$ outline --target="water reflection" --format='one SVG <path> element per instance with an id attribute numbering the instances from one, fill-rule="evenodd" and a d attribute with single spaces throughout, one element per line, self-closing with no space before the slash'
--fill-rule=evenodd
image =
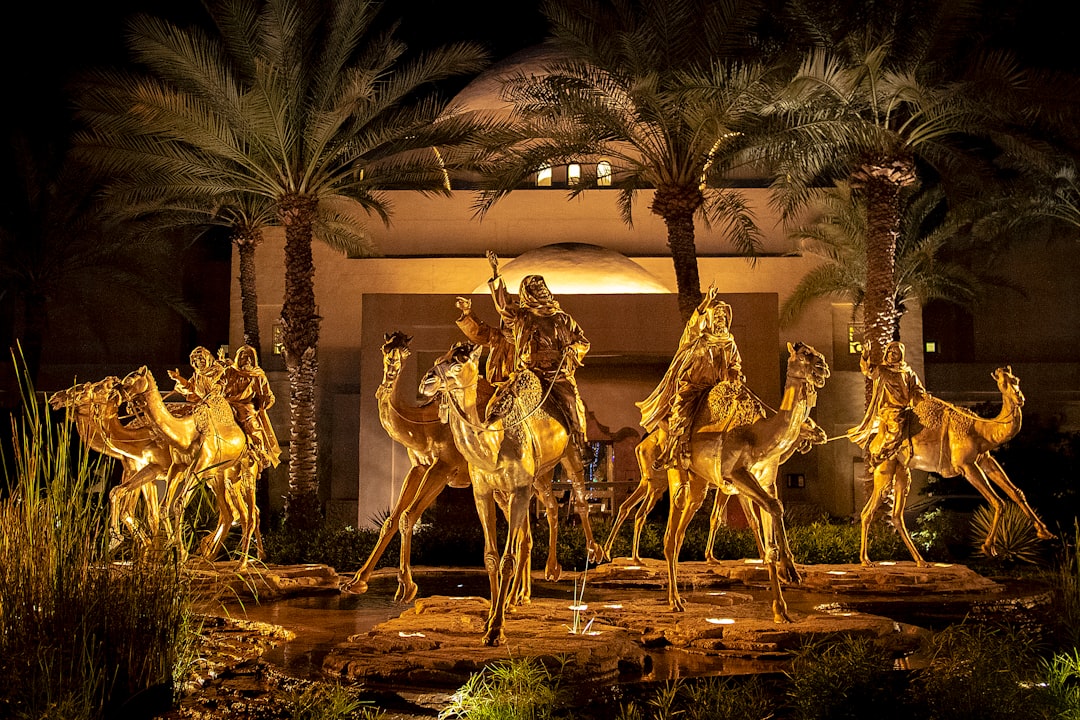
<path id="1" fill-rule="evenodd" d="M 352 635 L 363 633 L 414 605 L 393 602 L 398 583 L 393 572 L 372 576 L 367 594 L 357 595 L 333 593 L 288 599 L 261 604 L 249 603 L 202 608 L 203 611 L 279 625 L 295 633 L 295 639 L 270 650 L 263 659 L 289 674 L 302 677 L 320 678 L 322 663 L 329 650 Z M 974 613 L 993 611 L 1007 612 L 1018 605 L 1026 607 L 1039 600 L 1038 588 L 1015 586 L 992 598 L 981 596 L 958 596 L 928 600 L 892 597 L 854 597 L 805 592 L 791 587 L 784 592 L 792 611 L 846 614 L 862 612 L 893 618 L 902 632 L 927 636 L 925 628 L 939 629 Z M 621 681 L 661 681 L 698 676 L 783 672 L 788 666 L 784 659 L 756 660 L 722 657 L 669 647 L 648 649 L 652 661 L 645 676 L 625 677 Z M 434 595 L 487 597 L 488 577 L 480 570 L 426 570 L 415 574 L 422 598 Z M 641 600 L 655 601 L 663 590 L 589 587 L 584 600 L 596 606 L 625 606 Z M 533 580 L 533 597 L 574 601 L 574 585 Z M 692 602 L 717 604 L 717 623 L 727 621 L 722 607 L 729 607 L 723 591 L 703 589 L 686 593 Z M 768 601 L 769 591 L 739 588 L 739 593 L 753 595 L 756 600 Z"/>

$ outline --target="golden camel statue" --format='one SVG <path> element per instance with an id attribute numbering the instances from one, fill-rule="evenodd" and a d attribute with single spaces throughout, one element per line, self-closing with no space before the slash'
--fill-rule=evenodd
<path id="1" fill-rule="evenodd" d="M 730 485 L 753 506 L 753 512 L 760 521 L 773 598 L 772 607 L 775 622 L 791 622 L 780 587 L 780 579 L 793 583 L 800 580 L 789 548 L 783 521 L 783 507 L 779 499 L 764 486 L 757 474 L 768 475 L 765 471 L 771 469 L 772 479 L 764 478 L 770 483 L 775 482 L 775 466 L 798 445 L 804 423 L 816 402 L 817 389 L 823 387 L 830 373 L 825 357 L 807 344 L 788 344 L 789 353 L 784 394 L 780 409 L 770 417 L 718 431 L 694 427 L 690 439 L 690 472 L 668 468 L 669 490 L 671 501 L 665 540 L 665 556 L 668 566 L 668 603 L 673 611 L 680 612 L 686 609 L 677 587 L 678 558 L 688 524 L 701 506 L 709 487 L 723 488 Z"/>
<path id="2" fill-rule="evenodd" d="M 518 382 L 523 385 L 515 395 L 514 406 L 507 415 L 488 422 L 479 409 L 486 404 L 477 400 L 487 383 L 481 376 L 478 363 L 482 347 L 472 343 L 457 343 L 433 365 L 421 381 L 420 392 L 425 397 L 438 397 L 457 446 L 468 461 L 475 502 L 485 536 L 485 565 L 489 578 L 491 605 L 483 640 L 486 645 L 500 645 L 505 639 L 503 628 L 507 606 L 529 586 L 528 560 L 531 541 L 529 526 L 529 508 L 533 492 L 549 485 L 553 468 L 565 459 L 578 459 L 563 425 L 539 406 L 542 399 L 539 380 L 529 371 L 518 373 Z M 496 545 L 496 505 L 501 508 L 508 521 L 508 536 L 501 558 Z"/>
<path id="3" fill-rule="evenodd" d="M 197 404 L 189 416 L 177 416 L 170 413 L 149 370 L 144 366 L 124 377 L 121 383 L 122 394 L 137 415 L 171 448 L 192 459 L 180 482 L 174 482 L 168 489 L 166 503 L 171 512 L 178 516 L 193 481 L 205 481 L 213 491 L 218 515 L 218 527 L 200 542 L 200 554 L 209 559 L 215 558 L 235 518 L 240 522 L 242 537 L 239 549 L 245 563 L 254 541 L 259 558 L 263 557 L 262 539 L 259 529 L 259 511 L 255 503 L 255 481 L 260 466 L 249 448 L 246 436 L 236 421 L 227 401 L 220 395 L 210 395 L 205 403 Z"/>
<path id="4" fill-rule="evenodd" d="M 383 363 L 383 379 L 376 392 L 381 424 L 391 438 L 406 448 L 411 465 L 403 480 L 398 500 L 390 514 L 382 524 L 378 541 L 363 565 L 343 588 L 346 592 L 365 593 L 371 575 L 393 537 L 394 528 L 398 528 L 401 544 L 396 601 L 409 602 L 414 599 L 418 589 L 412 577 L 410 560 L 413 529 L 416 522 L 446 486 L 465 487 L 469 485 L 468 464 L 455 445 L 449 427 L 440 421 L 437 403 L 415 406 L 405 404 L 397 397 L 398 383 L 404 362 L 411 355 L 408 345 L 411 338 L 402 332 L 385 334 L 382 347 Z"/>
<path id="5" fill-rule="evenodd" d="M 655 432 L 647 434 L 635 448 L 635 455 L 641 477 L 639 484 L 619 507 L 609 535 L 603 546 L 604 560 L 611 561 L 611 549 L 622 525 L 634 511 L 631 560 L 640 564 L 640 537 L 648 516 L 667 491 L 668 482 L 666 469 L 655 470 L 654 463 L 659 454 L 660 444 L 657 435 L 664 431 L 660 428 Z M 754 531 L 760 557 L 765 558 L 765 549 L 757 514 L 753 512 L 752 504 L 732 485 L 717 489 L 710 515 L 710 528 L 705 550 L 705 561 L 713 565 L 719 562 L 713 551 L 717 530 L 726 523 L 725 514 L 729 499 L 734 495 L 738 497 L 745 516 Z M 815 445 L 827 442 L 827 435 L 811 418 L 807 418 L 800 431 L 799 442 L 775 463 L 776 468 L 797 451 L 805 454 Z M 753 471 L 771 495 L 776 496 L 775 485 L 775 467 L 770 475 Z"/>
<path id="6" fill-rule="evenodd" d="M 183 465 L 170 449 L 155 436 L 152 429 L 136 421 L 121 423 L 119 409 L 123 401 L 120 394 L 120 380 L 112 375 L 100 381 L 79 384 L 50 396 L 49 403 L 55 409 L 66 408 L 80 437 L 90 449 L 118 460 L 121 466 L 121 482 L 109 492 L 110 510 L 110 533 L 117 542 L 121 539 L 123 527 L 128 527 L 137 537 L 145 541 L 155 536 L 160 526 L 160 510 L 156 482 L 163 481 L 167 487 L 174 479 Z M 141 496 L 145 507 L 147 532 L 142 532 L 134 519 L 137 504 Z M 170 523 L 166 529 L 170 535 L 173 530 Z"/>
<path id="7" fill-rule="evenodd" d="M 363 565 L 342 589 L 353 594 L 366 592 L 370 577 L 392 538 L 393 529 L 397 527 L 401 538 L 398 590 L 395 601 L 411 602 L 418 590 L 411 573 L 411 539 L 415 523 L 446 486 L 467 487 L 469 483 L 468 464 L 456 446 L 450 428 L 440 420 L 438 403 L 415 406 L 402 403 L 397 390 L 403 364 L 411 353 L 408 346 L 411 338 L 400 331 L 383 335 L 383 380 L 376 392 L 381 423 L 391 438 L 406 447 L 411 465 L 404 479 L 398 501 L 382 525 L 378 542 Z M 553 495 L 550 474 L 546 482 L 538 483 L 538 496 L 545 507 L 549 525 L 549 550 L 545 576 L 548 580 L 558 580 L 562 572 L 557 560 L 557 531 L 558 503 Z M 514 590 L 519 600 L 527 602 L 531 589 L 527 586 Z M 568 474 L 572 472 L 569 462 L 563 462 Z M 575 484 L 584 493 L 584 480 Z M 588 522 L 587 516 L 582 516 L 583 526 Z"/>
<path id="8" fill-rule="evenodd" d="M 1019 380 L 1007 366 L 995 370 L 992 375 L 1002 395 L 1002 409 L 995 418 L 984 418 L 928 394 L 915 405 L 910 437 L 903 440 L 896 454 L 874 468 L 872 493 L 861 513 L 861 541 L 860 560 L 863 566 L 873 565 L 868 554 L 869 530 L 889 488 L 894 490 L 893 523 L 917 565 L 922 567 L 927 565 L 911 539 L 903 518 L 911 480 L 911 468 L 936 473 L 944 477 L 964 476 L 994 509 L 991 527 L 981 547 L 984 554 L 991 555 L 1004 503 L 992 489 L 995 484 L 1030 517 L 1040 539 L 1051 539 L 1055 537 L 1030 506 L 1021 490 L 1016 487 L 990 452 L 1016 436 L 1020 432 L 1024 397 L 1019 387 Z"/>

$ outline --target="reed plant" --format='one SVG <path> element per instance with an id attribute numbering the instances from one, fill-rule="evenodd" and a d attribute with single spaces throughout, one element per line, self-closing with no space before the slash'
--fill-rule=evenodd
<path id="1" fill-rule="evenodd" d="M 4 492 L 0 498 L 0 717 L 75 720 L 138 716 L 169 705 L 178 660 L 186 656 L 195 631 L 186 620 L 188 595 L 179 556 L 173 547 L 150 546 L 121 565 L 110 562 L 108 553 L 107 462 L 92 456 L 73 435 L 71 422 L 54 418 L 24 380 L 21 415 L 12 418 L 12 442 L 3 457 Z"/>
<path id="2" fill-rule="evenodd" d="M 556 717 L 556 711 L 560 698 L 559 682 L 562 670 L 554 672 L 536 659 L 524 658 L 509 660 L 493 664 L 476 673 L 452 696 L 451 701 L 439 714 L 439 720 L 454 718 L 461 720 L 545 720 Z"/>

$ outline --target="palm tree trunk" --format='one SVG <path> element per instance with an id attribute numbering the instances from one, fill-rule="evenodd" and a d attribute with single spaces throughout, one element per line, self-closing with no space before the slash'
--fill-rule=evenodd
<path id="1" fill-rule="evenodd" d="M 699 187 L 658 187 L 655 192 L 650 210 L 664 219 L 668 234 L 668 245 L 671 252 L 677 284 L 679 310 L 683 322 L 687 322 L 702 299 L 697 261 L 693 215 L 704 199 Z"/>
<path id="2" fill-rule="evenodd" d="M 238 249 L 240 272 L 239 278 L 243 321 L 244 342 L 256 349 L 261 358 L 263 352 L 258 321 L 258 307 L 256 277 L 255 252 L 262 239 L 262 232 L 257 228 L 248 228 L 238 227 L 234 229 L 232 240 Z"/>
<path id="3" fill-rule="evenodd" d="M 289 487 L 286 502 L 286 523 L 291 529 L 303 531 L 317 528 L 321 521 L 321 510 L 318 492 L 315 398 L 317 363 L 316 352 L 319 330 L 313 286 L 312 228 L 317 208 L 317 199 L 308 195 L 290 194 L 279 199 L 279 213 L 286 232 L 285 255 L 285 296 L 282 308 L 283 346 L 290 387 L 290 404 Z"/>
<path id="4" fill-rule="evenodd" d="M 910 161 L 899 160 L 875 165 L 863 166 L 853 177 L 853 186 L 865 192 L 867 212 L 866 271 L 864 305 L 864 345 L 870 348 L 874 357 L 878 358 L 888 342 L 898 338 L 898 322 L 900 314 L 896 305 L 896 290 L 895 267 L 896 243 L 900 230 L 900 194 L 903 188 L 913 183 L 916 177 Z"/>

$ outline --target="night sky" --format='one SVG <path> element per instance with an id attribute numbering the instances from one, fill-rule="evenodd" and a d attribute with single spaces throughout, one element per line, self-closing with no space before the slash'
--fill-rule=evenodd
<path id="1" fill-rule="evenodd" d="M 186 23 L 201 16 L 201 4 L 196 0 L 104 0 L 100 2 L 43 2 L 31 0 L 8 9 L 0 32 L 5 84 L 8 101 L 4 103 L 3 124 L 5 131 L 13 127 L 24 127 L 41 134 L 64 133 L 70 104 L 64 90 L 65 83 L 82 70 L 97 66 L 116 66 L 125 61 L 124 36 L 126 19 L 140 11 Z M 384 13 L 403 18 L 399 35 L 412 47 L 433 46 L 450 41 L 470 39 L 482 42 L 496 59 L 543 40 L 545 26 L 536 0 L 465 0 L 449 3 L 444 0 L 388 0 Z"/>

